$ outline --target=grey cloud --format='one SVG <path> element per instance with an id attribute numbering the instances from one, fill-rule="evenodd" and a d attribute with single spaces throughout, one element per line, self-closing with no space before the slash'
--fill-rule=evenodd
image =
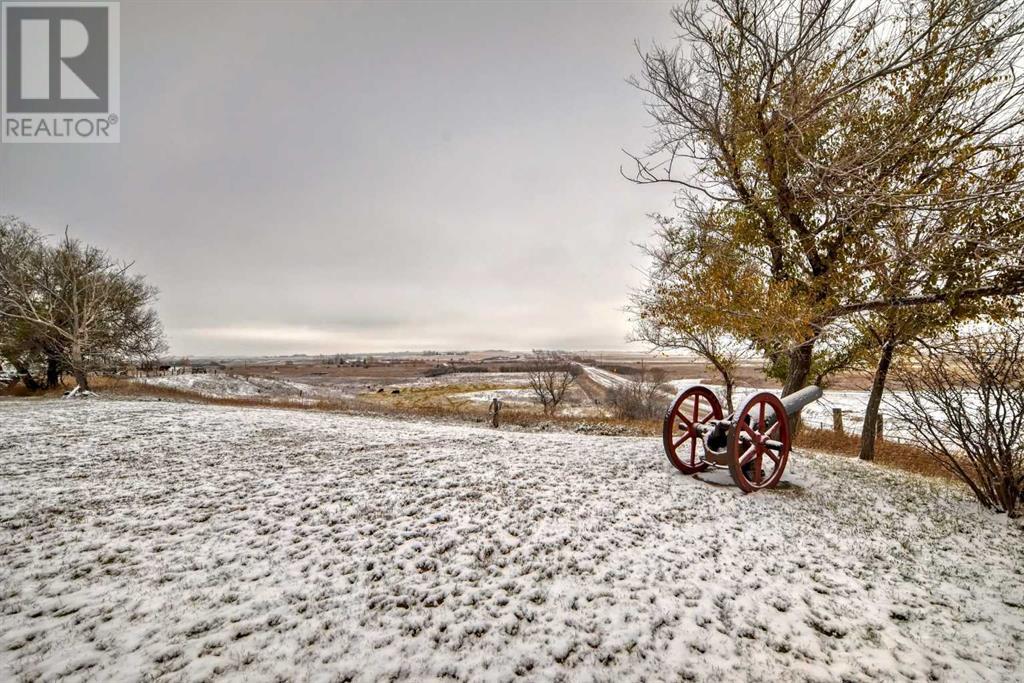
<path id="1" fill-rule="evenodd" d="M 0 150 L 0 212 L 16 213 L 53 234 L 69 223 L 76 234 L 134 262 L 162 291 L 159 308 L 175 353 L 279 353 L 426 347 L 623 347 L 628 325 L 621 310 L 643 259 L 631 243 L 647 238 L 651 228 L 645 213 L 672 208 L 669 189 L 632 186 L 618 175 L 622 147 L 639 150 L 649 141 L 641 95 L 623 82 L 638 67 L 633 40 L 672 39 L 667 3 L 234 3 L 122 2 L 122 142 L 117 145 L 4 145 Z"/>

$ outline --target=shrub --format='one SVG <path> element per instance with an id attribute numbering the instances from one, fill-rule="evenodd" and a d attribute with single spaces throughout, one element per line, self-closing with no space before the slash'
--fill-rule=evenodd
<path id="1" fill-rule="evenodd" d="M 629 381 L 611 388 L 607 391 L 607 400 L 615 417 L 622 419 L 653 419 L 659 417 L 665 408 L 663 374 L 660 370 L 651 370 L 642 364 L 639 370 L 635 370 Z"/>
<path id="2" fill-rule="evenodd" d="M 928 345 L 915 358 L 897 368 L 897 375 L 907 390 L 887 399 L 930 457 L 967 485 L 984 507 L 1016 516 L 1022 512 L 1021 500 L 1024 495 L 1024 324 L 1018 322 L 968 338 L 953 336 Z"/>

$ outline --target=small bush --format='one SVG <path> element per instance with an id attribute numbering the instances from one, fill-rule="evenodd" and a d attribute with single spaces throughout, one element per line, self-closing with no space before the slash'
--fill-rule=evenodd
<path id="1" fill-rule="evenodd" d="M 907 391 L 889 398 L 890 403 L 931 458 L 967 485 L 982 505 L 1013 517 L 1021 514 L 1024 495 L 1024 323 L 1018 322 L 1002 328 L 967 338 L 954 336 L 931 343 L 910 362 L 897 369 L 897 375 Z"/>
<path id="2" fill-rule="evenodd" d="M 657 419 L 665 409 L 663 375 L 662 371 L 652 371 L 641 364 L 641 368 L 632 375 L 629 382 L 610 388 L 607 393 L 607 400 L 615 417 L 622 419 L 639 420 Z"/>

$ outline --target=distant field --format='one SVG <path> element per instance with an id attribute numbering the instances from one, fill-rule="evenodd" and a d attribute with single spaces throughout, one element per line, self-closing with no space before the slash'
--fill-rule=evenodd
<path id="1" fill-rule="evenodd" d="M 314 383 L 402 383 L 423 376 L 444 362 L 469 371 L 488 372 L 514 371 L 528 360 L 525 356 L 494 361 L 484 361 L 488 353 L 478 352 L 462 357 L 424 358 L 413 355 L 388 359 L 384 365 L 380 359 L 370 367 L 329 365 L 312 358 L 289 361 L 278 359 L 266 359 L 258 363 L 233 362 L 228 364 L 230 371 L 237 374 L 265 375 Z M 712 367 L 703 362 L 674 356 L 663 356 L 632 353 L 605 353 L 584 356 L 585 364 L 624 374 L 638 370 L 643 365 L 663 373 L 667 381 L 685 378 L 700 378 L 709 383 L 720 383 L 720 379 Z M 739 385 L 748 387 L 777 388 L 782 384 L 765 378 L 760 360 L 742 363 L 736 374 Z M 870 388 L 871 374 L 851 373 L 838 376 L 829 384 L 835 390 L 866 390 Z"/>
<path id="2" fill-rule="evenodd" d="M 455 364 L 463 371 L 431 376 L 439 362 L 419 359 L 406 360 L 368 367 L 327 365 L 320 363 L 270 363 L 228 366 L 227 379 L 220 375 L 198 375 L 150 379 L 153 383 L 185 388 L 212 395 L 316 399 L 370 397 L 377 405 L 450 405 L 471 402 L 485 404 L 495 397 L 518 409 L 540 411 L 528 387 L 528 378 L 522 361 Z M 586 373 L 570 391 L 561 411 L 565 415 L 607 417 L 611 415 L 606 399 L 608 390 L 629 380 L 640 366 L 638 361 L 615 357 L 614 362 L 586 366 Z M 846 429 L 859 434 L 868 394 L 864 389 L 850 389 L 859 384 L 853 375 L 830 386 L 824 398 L 806 409 L 804 416 L 813 426 L 831 428 L 833 407 L 844 409 Z M 720 389 L 720 378 L 702 364 L 675 360 L 658 365 L 665 378 L 664 399 L 666 406 L 676 391 L 698 381 Z M 778 385 L 764 380 L 759 365 L 749 365 L 742 368 L 735 398 L 737 402 L 750 393 L 763 389 L 778 390 Z M 896 438 L 899 421 L 895 415 L 887 414 L 891 437 Z M 391 395 L 396 388 L 400 395 Z"/>

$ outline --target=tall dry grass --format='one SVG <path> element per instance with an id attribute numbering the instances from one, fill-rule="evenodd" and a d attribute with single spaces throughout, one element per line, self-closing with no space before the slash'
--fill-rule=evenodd
<path id="1" fill-rule="evenodd" d="M 933 477 L 953 480 L 954 478 L 922 449 L 908 444 L 880 440 L 876 442 L 874 464 Z M 795 446 L 851 457 L 858 457 L 860 450 L 860 438 L 856 435 L 802 426 L 795 439 Z"/>

